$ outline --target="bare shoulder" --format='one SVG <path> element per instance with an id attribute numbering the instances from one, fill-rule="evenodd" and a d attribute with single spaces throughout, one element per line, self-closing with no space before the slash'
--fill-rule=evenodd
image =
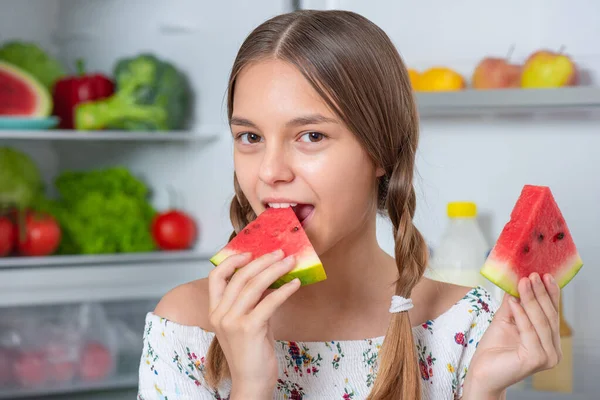
<path id="1" fill-rule="evenodd" d="M 209 322 L 208 313 L 209 300 L 208 279 L 204 278 L 183 284 L 174 288 L 164 295 L 154 310 L 154 314 L 167 319 L 181 325 L 192 326 L 197 326 L 206 330 L 211 330 L 211 326 Z"/>
<path id="2" fill-rule="evenodd" d="M 422 309 L 422 315 L 420 319 L 425 320 L 436 318 L 446 312 L 469 293 L 474 288 L 432 280 L 424 277 L 421 282 L 415 288 L 413 297 L 422 304 L 428 305 Z"/>

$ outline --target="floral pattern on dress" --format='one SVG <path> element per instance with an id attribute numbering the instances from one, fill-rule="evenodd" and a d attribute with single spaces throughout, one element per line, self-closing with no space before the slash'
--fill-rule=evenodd
<path id="1" fill-rule="evenodd" d="M 290 341 L 281 343 L 283 350 L 287 349 L 286 359 L 288 363 L 287 367 L 291 369 L 300 376 L 304 376 L 304 373 L 316 376 L 319 372 L 320 362 L 323 360 L 319 352 L 314 358 L 305 344 L 301 344 L 302 348 L 301 349 L 297 342 Z M 289 373 L 286 368 L 285 374 L 289 378 Z"/>
<path id="2" fill-rule="evenodd" d="M 331 364 L 336 371 L 339 368 L 341 359 L 344 357 L 344 353 L 341 347 L 341 343 L 338 341 L 339 342 L 333 341 L 329 341 L 331 342 L 325 342 L 325 346 L 334 353 Z"/>
<path id="3" fill-rule="evenodd" d="M 433 334 L 433 325 L 434 321 L 433 320 L 429 320 L 422 324 L 422 328 L 428 331 L 429 331 L 430 334 Z"/>
<path id="4" fill-rule="evenodd" d="M 297 383 L 289 381 L 285 381 L 281 379 L 278 379 L 276 389 L 283 394 L 283 399 L 296 400 L 302 400 L 305 395 L 304 389 Z"/>
<path id="5" fill-rule="evenodd" d="M 381 345 L 377 342 L 373 348 L 373 340 L 369 339 L 367 341 L 369 348 L 363 352 L 363 362 L 368 369 L 368 372 L 366 378 L 366 385 L 368 389 L 374 384 L 376 377 L 376 372 L 378 364 L 378 356 Z"/>
<path id="6" fill-rule="evenodd" d="M 377 378 L 378 358 L 384 338 L 373 339 L 319 342 L 277 341 L 276 356 L 282 371 L 274 389 L 273 400 L 291 400 L 326 399 L 358 400 L 367 397 Z M 474 352 L 497 308 L 497 304 L 483 288 L 479 287 L 471 290 L 453 307 L 438 317 L 413 328 L 419 374 L 422 380 L 421 390 L 423 400 L 458 400 L 462 395 L 464 381 Z M 185 327 L 148 312 L 144 332 L 144 341 L 140 362 L 137 400 L 165 400 L 204 399 L 227 400 L 232 383 L 227 379 L 218 390 L 212 390 L 205 382 L 207 354 L 215 334 L 196 327 Z"/>
<path id="7" fill-rule="evenodd" d="M 418 354 L 419 364 L 419 368 L 421 376 L 424 381 L 428 381 L 433 385 L 433 367 L 437 359 L 433 356 L 431 351 L 428 352 L 428 348 L 427 345 L 423 344 L 421 340 L 418 340 L 417 345 L 416 344 Z"/>

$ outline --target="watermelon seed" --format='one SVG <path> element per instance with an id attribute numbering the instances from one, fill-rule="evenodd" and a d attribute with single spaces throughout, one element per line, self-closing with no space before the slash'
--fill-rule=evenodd
<path id="1" fill-rule="evenodd" d="M 543 241 L 544 237 L 544 235 L 540 233 L 538 237 L 538 239 L 540 242 Z"/>
<path id="2" fill-rule="evenodd" d="M 244 229 L 244 233 L 247 234 L 251 233 L 250 232 L 249 229 Z"/>
<path id="3" fill-rule="evenodd" d="M 293 227 L 291 231 L 294 232 L 298 231 L 300 229 L 296 226 L 294 227 Z"/>
<path id="4" fill-rule="evenodd" d="M 525 245 L 523 251 L 525 252 L 523 253 L 527 253 L 531 250 L 530 249 L 529 245 Z"/>
<path id="5" fill-rule="evenodd" d="M 553 243 L 554 242 L 557 240 L 562 240 L 564 238 L 564 234 L 563 232 L 559 232 L 553 239 Z"/>

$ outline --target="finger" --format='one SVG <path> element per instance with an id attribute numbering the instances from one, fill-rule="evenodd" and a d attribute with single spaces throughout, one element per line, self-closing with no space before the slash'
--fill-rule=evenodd
<path id="1" fill-rule="evenodd" d="M 554 305 L 553 300 L 550 296 L 546 287 L 539 274 L 535 273 L 531 275 L 531 277 L 534 294 L 549 323 L 554 350 L 557 345 L 557 340 L 560 341 L 559 328 L 559 320 L 558 307 Z"/>
<path id="2" fill-rule="evenodd" d="M 237 316 L 248 314 L 254 308 L 261 299 L 262 296 L 269 287 L 274 282 L 282 276 L 291 271 L 295 266 L 295 257 L 292 254 L 284 259 L 273 264 L 249 280 L 230 308 L 228 315 Z"/>
<path id="3" fill-rule="evenodd" d="M 296 277 L 295 279 L 285 284 L 268 295 L 258 304 L 250 314 L 251 318 L 257 321 L 265 321 L 269 320 L 277 309 L 294 293 L 301 287 L 301 281 Z"/>
<path id="4" fill-rule="evenodd" d="M 555 350 L 558 356 L 559 360 L 562 359 L 562 352 L 560 336 L 560 299 L 561 293 L 560 288 L 554 279 L 549 273 L 544 276 L 544 285 L 553 305 L 553 309 L 556 310 L 556 320 L 553 324 L 553 335 Z"/>
<path id="5" fill-rule="evenodd" d="M 251 260 L 251 253 L 243 253 L 234 255 L 228 257 L 208 274 L 209 302 L 209 311 L 211 312 L 216 308 L 222 297 L 227 285 L 227 281 L 234 273 L 236 269 L 241 267 Z"/>
<path id="6" fill-rule="evenodd" d="M 544 279 L 544 283 L 547 291 L 551 299 L 552 303 L 557 311 L 560 311 L 560 298 L 561 292 L 560 288 L 551 274 L 545 274 Z"/>
<path id="7" fill-rule="evenodd" d="M 520 300 L 513 296 L 509 296 L 512 312 L 515 324 L 519 332 L 523 346 L 530 351 L 543 351 L 540 341 L 533 325 L 522 305 Z M 519 289 L 523 284 L 526 278 L 519 282 Z M 518 292 L 523 292 L 520 288 Z"/>
<path id="8" fill-rule="evenodd" d="M 217 307 L 219 313 L 224 313 L 228 312 L 231 306 L 235 301 L 246 284 L 251 279 L 263 270 L 280 260 L 283 256 L 283 251 L 278 250 L 274 252 L 269 253 L 255 259 L 236 272 L 228 283 Z"/>
<path id="9" fill-rule="evenodd" d="M 554 350 L 554 342 L 552 336 L 552 332 L 551 325 L 538 300 L 535 295 L 533 285 L 531 280 L 527 278 L 523 280 L 521 296 L 521 304 L 533 326 L 546 355 L 550 355 Z"/>

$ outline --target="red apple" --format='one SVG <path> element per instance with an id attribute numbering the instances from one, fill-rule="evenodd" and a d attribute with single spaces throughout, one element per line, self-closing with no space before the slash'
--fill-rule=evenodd
<path id="1" fill-rule="evenodd" d="M 508 59 L 496 57 L 487 57 L 482 59 L 475 69 L 472 76 L 472 86 L 476 89 L 490 89 L 515 88 L 520 86 L 520 78 L 522 67 L 521 65 L 508 63 Z"/>

